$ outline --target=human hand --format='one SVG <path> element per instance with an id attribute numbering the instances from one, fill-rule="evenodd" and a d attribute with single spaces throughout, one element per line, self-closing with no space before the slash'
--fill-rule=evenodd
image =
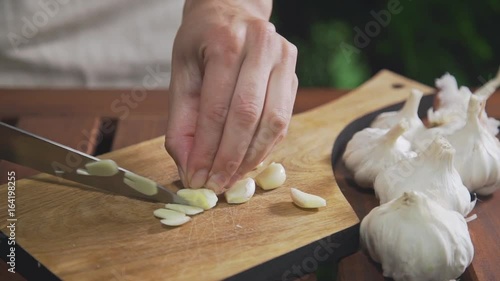
<path id="1" fill-rule="evenodd" d="M 184 10 L 183 20 L 176 37 L 173 50 L 172 75 L 169 97 L 169 115 L 165 141 L 165 147 L 177 164 L 180 177 L 185 187 L 195 188 L 206 187 L 221 193 L 262 161 L 272 149 L 285 135 L 290 121 L 298 83 L 295 68 L 297 53 L 297 48 L 276 32 L 274 26 L 268 21 L 272 4 L 270 0 L 252 1 L 216 0 L 191 1 L 187 0 Z"/>

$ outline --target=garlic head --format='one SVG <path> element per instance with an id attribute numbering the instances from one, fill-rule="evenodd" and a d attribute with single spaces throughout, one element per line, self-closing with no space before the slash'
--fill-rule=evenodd
<path id="1" fill-rule="evenodd" d="M 488 195 L 492 193 L 500 187 L 500 141 L 490 133 L 485 126 L 480 123 L 479 117 L 481 109 L 481 98 L 474 95 L 470 98 L 466 125 L 461 129 L 447 137 L 450 142 L 456 150 L 456 156 L 454 159 L 454 164 L 460 175 L 465 185 L 469 190 L 482 195 Z"/>
<path id="2" fill-rule="evenodd" d="M 354 180 L 359 186 L 372 189 L 375 178 L 380 172 L 402 160 L 416 156 L 416 153 L 410 150 L 412 144 L 402 136 L 408 130 L 409 125 L 405 118 L 389 130 L 374 128 L 367 128 L 355 134 L 346 146 L 346 150 L 343 155 L 343 159 L 347 168 L 354 174 Z"/>
<path id="3" fill-rule="evenodd" d="M 453 210 L 465 216 L 472 210 L 476 202 L 471 202 L 471 197 L 467 187 L 463 184 L 459 174 L 453 165 L 455 150 L 444 137 L 437 137 L 426 150 L 420 153 L 417 157 L 404 160 L 395 165 L 390 167 L 382 172 L 376 177 L 374 185 L 375 193 L 380 200 L 380 204 L 384 204 L 401 196 L 404 192 L 413 191 L 417 191 L 421 192 L 442 206 L 447 209 Z"/>
<path id="4" fill-rule="evenodd" d="M 418 192 L 405 192 L 401 197 L 373 209 L 361 222 L 360 231 L 361 245 L 367 251 L 374 261 L 381 263 L 384 276 L 392 278 L 396 281 L 421 280 L 451 280 L 459 277 L 471 262 L 474 254 L 474 249 L 470 237 L 465 219 L 457 212 L 445 209 L 423 194 Z"/>
<path id="5" fill-rule="evenodd" d="M 420 90 L 416 89 L 412 89 L 408 98 L 403 106 L 400 111 L 386 112 L 382 113 L 378 116 L 377 116 L 370 126 L 373 128 L 390 129 L 399 123 L 402 119 L 406 119 L 409 125 L 408 129 L 404 135 L 407 139 L 412 140 L 421 130 L 425 129 L 424 124 L 418 116 L 418 110 L 420 102 L 422 98 L 423 94 Z"/>

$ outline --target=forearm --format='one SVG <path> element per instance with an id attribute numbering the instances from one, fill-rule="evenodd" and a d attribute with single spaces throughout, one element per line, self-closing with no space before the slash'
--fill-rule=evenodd
<path id="1" fill-rule="evenodd" d="M 257 17 L 264 19 L 269 20 L 272 11 L 272 7 L 273 1 L 271 0 L 205 0 L 186 0 L 184 7 L 184 14 L 195 12 L 200 8 L 206 13 L 206 9 L 213 9 L 215 14 L 223 10 L 232 10 L 237 11 L 243 9 Z"/>

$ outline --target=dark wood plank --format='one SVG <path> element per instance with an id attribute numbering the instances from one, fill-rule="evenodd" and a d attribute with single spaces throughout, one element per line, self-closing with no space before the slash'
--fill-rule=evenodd
<path id="1" fill-rule="evenodd" d="M 100 131 L 99 133 L 100 122 L 99 118 L 93 117 L 60 117 L 58 116 L 42 117 L 29 116 L 20 118 L 17 124 L 17 127 L 27 131 L 49 139 L 68 146 L 89 154 L 93 153 L 99 140 Z M 37 174 L 35 170 L 5 161 L 0 161 L 0 184 L 7 182 L 7 171 L 15 171 L 17 180 Z"/>
<path id="2" fill-rule="evenodd" d="M 134 91 L 129 89 L 117 90 L 89 90 L 83 89 L 79 90 L 75 89 L 68 90 L 60 89 L 0 89 L 0 111 L 4 117 L 8 118 L 21 116 L 34 115 L 45 115 L 49 114 L 58 115 L 75 115 L 98 116 L 106 116 L 124 119 L 131 115 L 161 115 L 167 112 L 167 90 Z"/>
<path id="3" fill-rule="evenodd" d="M 165 131 L 167 123 L 167 118 L 163 116 L 156 116 L 152 117 L 131 117 L 118 121 L 118 126 L 114 136 L 113 145 L 112 149 L 114 150 L 138 143 L 147 140 L 160 136 L 165 134 Z"/>
<path id="4" fill-rule="evenodd" d="M 316 88 L 306 89 L 299 89 L 297 94 L 296 101 L 294 107 L 293 113 L 295 114 L 300 113 L 321 105 L 325 104 L 342 96 L 349 92 L 351 90 L 326 89 Z"/>

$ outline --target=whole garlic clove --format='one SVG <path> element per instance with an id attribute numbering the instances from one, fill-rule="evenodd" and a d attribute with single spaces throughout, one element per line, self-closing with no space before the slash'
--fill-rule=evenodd
<path id="1" fill-rule="evenodd" d="M 302 208 L 318 208 L 326 206 L 326 200 L 323 198 L 319 196 L 307 193 L 306 193 L 295 188 L 290 189 L 291 193 L 291 197 L 293 202 L 298 206 Z"/>
<path id="2" fill-rule="evenodd" d="M 238 181 L 225 192 L 225 196 L 227 203 L 232 204 L 239 204 L 247 202 L 251 199 L 255 192 L 255 181 L 251 178 L 248 178 Z"/>
<path id="3" fill-rule="evenodd" d="M 346 146 L 346 150 L 343 155 L 343 159 L 346 166 L 354 175 L 355 182 L 360 186 L 366 188 L 372 188 L 375 178 L 380 172 L 404 159 L 416 157 L 416 153 L 411 150 L 411 143 L 402 136 L 408 129 L 409 125 L 405 118 L 389 130 L 374 128 L 367 128 L 355 134 Z"/>
<path id="4" fill-rule="evenodd" d="M 159 218 L 162 218 L 161 223 L 166 225 L 173 226 L 178 226 L 190 221 L 191 218 L 187 216 L 183 213 L 171 210 L 163 209 L 158 209 L 154 211 L 154 215 Z"/>
<path id="5" fill-rule="evenodd" d="M 404 160 L 380 173 L 375 180 L 374 187 L 376 195 L 380 200 L 380 204 L 384 204 L 401 196 L 404 192 L 413 191 L 419 191 L 438 203 L 445 208 L 456 211 L 465 216 L 473 209 L 475 202 L 471 202 L 471 197 L 467 187 L 463 184 L 459 174 L 453 165 L 453 161 L 455 157 L 455 150 L 444 137 L 437 137 L 426 150 L 420 153 L 417 157 Z"/>
<path id="6" fill-rule="evenodd" d="M 261 173 L 256 176 L 255 180 L 258 186 L 265 190 L 269 190 L 274 189 L 283 185 L 286 180 L 286 173 L 284 168 L 282 164 L 277 163 L 273 162 L 267 167 Z"/>
<path id="7" fill-rule="evenodd" d="M 468 189 L 481 195 L 488 195 L 493 193 L 496 189 L 500 188 L 500 141 L 495 137 L 480 123 L 479 116 L 481 109 L 481 98 L 474 95 L 470 99 L 466 125 L 458 131 L 447 137 L 450 142 L 457 151 L 454 160 L 454 164 L 460 175 L 465 185 Z"/>
<path id="8" fill-rule="evenodd" d="M 193 206 L 179 204 L 175 204 L 169 203 L 165 205 L 165 208 L 171 210 L 183 213 L 187 215 L 195 215 L 203 212 L 204 210 L 201 208 Z"/>
<path id="9" fill-rule="evenodd" d="M 217 196 L 214 191 L 206 188 L 199 189 L 182 189 L 177 192 L 177 194 L 188 202 L 192 206 L 198 207 L 207 210 L 213 208 L 216 204 L 218 200 Z"/>
<path id="10" fill-rule="evenodd" d="M 400 111 L 386 112 L 382 113 L 378 116 L 374 120 L 371 125 L 372 128 L 389 129 L 393 127 L 399 123 L 402 119 L 406 119 L 409 125 L 408 129 L 404 135 L 408 140 L 412 140 L 420 131 L 425 129 L 424 124 L 418 116 L 418 108 L 423 95 L 421 91 L 417 89 L 412 89 L 408 98 L 405 103 L 403 107 Z"/>
<path id="11" fill-rule="evenodd" d="M 445 209 L 421 193 L 417 192 L 406 192 L 399 198 L 373 209 L 361 222 L 360 230 L 361 246 L 367 251 L 374 261 L 382 264 L 383 275 L 392 278 L 396 281 L 419 280 L 451 280 L 459 277 L 471 262 L 474 254 L 474 250 L 465 219 L 457 212 Z"/>

